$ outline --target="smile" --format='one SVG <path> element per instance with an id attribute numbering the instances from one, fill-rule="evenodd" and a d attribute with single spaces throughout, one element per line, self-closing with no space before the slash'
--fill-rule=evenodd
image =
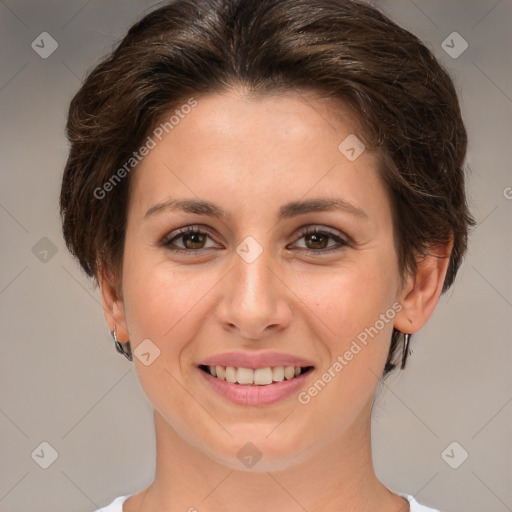
<path id="1" fill-rule="evenodd" d="M 294 396 L 302 390 L 313 373 L 314 367 L 277 366 L 253 369 L 244 367 L 199 365 L 198 371 L 207 385 L 215 394 L 232 403 L 243 406 L 267 406 Z"/>
<path id="2" fill-rule="evenodd" d="M 216 366 L 200 365 L 200 369 L 216 378 L 233 384 L 263 386 L 270 385 L 274 383 L 293 379 L 311 370 L 312 366 L 305 367 L 295 366 L 280 366 L 260 368 L 255 369 L 242 367 L 224 366 L 214 365 Z"/>

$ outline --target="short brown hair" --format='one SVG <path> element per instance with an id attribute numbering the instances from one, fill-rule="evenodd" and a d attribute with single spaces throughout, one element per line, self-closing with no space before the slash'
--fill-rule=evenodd
<path id="1" fill-rule="evenodd" d="M 443 291 L 452 284 L 466 248 L 468 229 L 474 223 L 466 204 L 463 167 L 467 138 L 454 85 L 447 73 L 430 52 L 416 37 L 367 4 L 349 0 L 176 0 L 150 13 L 134 25 L 112 53 L 94 68 L 70 103 L 66 133 L 71 145 L 62 183 L 60 202 L 65 242 L 88 275 L 96 278 L 100 267 L 110 269 L 118 283 L 121 270 L 130 177 L 129 173 L 99 199 L 97 191 L 129 160 L 161 118 L 191 97 L 224 91 L 241 84 L 253 94 L 269 94 L 290 91 L 315 91 L 349 107 L 363 127 L 362 138 L 380 157 L 380 173 L 389 190 L 393 209 L 395 243 L 401 275 L 415 271 L 418 256 L 426 255 L 433 244 L 454 241 Z M 394 329 L 384 375 L 396 367 L 395 356 L 403 334 Z"/>

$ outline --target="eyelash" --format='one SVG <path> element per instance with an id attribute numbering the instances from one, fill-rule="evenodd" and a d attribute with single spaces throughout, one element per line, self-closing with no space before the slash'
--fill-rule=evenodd
<path id="1" fill-rule="evenodd" d="M 321 235 L 329 237 L 338 243 L 338 247 L 331 247 L 320 249 L 305 249 L 301 248 L 301 250 L 307 254 L 311 254 L 318 255 L 335 252 L 351 246 L 350 242 L 340 237 L 336 234 L 327 230 L 309 226 L 300 232 L 297 241 L 308 235 Z M 196 226 L 191 226 L 179 229 L 177 234 L 171 237 L 168 235 L 162 240 L 161 245 L 165 247 L 168 250 L 175 253 L 185 253 L 200 252 L 211 248 L 191 249 L 176 248 L 171 246 L 172 242 L 187 235 L 196 234 L 204 234 L 211 238 L 212 237 L 208 230 L 200 228 Z"/>

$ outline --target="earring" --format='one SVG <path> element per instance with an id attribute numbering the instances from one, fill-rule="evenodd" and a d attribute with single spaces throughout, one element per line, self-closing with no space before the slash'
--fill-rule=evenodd
<path id="1" fill-rule="evenodd" d="M 409 346 L 411 334 L 409 333 L 404 333 L 404 344 L 402 356 L 401 368 L 402 370 L 405 366 L 407 355 L 411 353 L 409 350 Z"/>
<path id="2" fill-rule="evenodd" d="M 132 361 L 133 359 L 131 351 L 131 346 L 129 341 L 121 343 L 119 341 L 117 338 L 116 330 L 116 326 L 115 326 L 113 331 L 111 331 L 111 334 L 114 340 L 117 351 L 125 356 L 128 360 Z"/>

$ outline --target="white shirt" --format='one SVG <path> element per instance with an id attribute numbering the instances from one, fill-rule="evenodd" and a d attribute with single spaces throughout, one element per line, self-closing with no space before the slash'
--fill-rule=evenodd
<path id="1" fill-rule="evenodd" d="M 412 495 L 405 494 L 399 493 L 395 493 L 408 500 L 410 505 L 410 512 L 439 512 L 439 510 L 427 507 L 418 503 Z M 96 510 L 95 512 L 123 512 L 123 504 L 131 495 L 123 496 L 117 498 L 111 503 L 107 506 Z"/>

